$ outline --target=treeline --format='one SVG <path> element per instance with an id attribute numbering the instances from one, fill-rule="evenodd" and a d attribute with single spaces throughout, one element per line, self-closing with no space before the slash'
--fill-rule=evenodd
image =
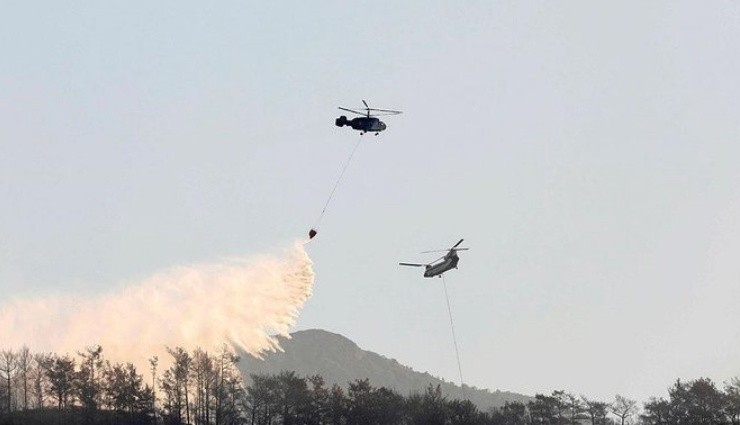
<path id="1" fill-rule="evenodd" d="M 611 402 L 599 401 L 561 391 L 554 391 L 550 396 L 538 394 L 533 400 L 526 403 L 508 403 L 502 408 L 490 412 L 488 424 L 503 425 L 532 425 L 536 424 L 559 425 L 565 424 L 618 425 L 740 425 L 740 379 L 735 378 L 720 389 L 709 379 L 703 378 L 685 382 L 678 380 L 668 390 L 668 399 L 660 398 L 652 398 L 640 408 L 637 402 L 619 395 Z"/>
<path id="2" fill-rule="evenodd" d="M 614 424 L 671 425 L 695 424 L 740 425 L 740 380 L 736 379 L 719 389 L 709 378 L 686 382 L 678 381 L 670 387 L 668 399 L 651 399 L 640 408 L 636 401 L 620 396 L 609 402 L 596 400 L 562 391 L 555 391 L 549 395 L 539 394 L 526 403 L 516 402 L 483 412 L 469 401 L 445 398 L 439 386 L 429 387 L 422 393 L 405 395 L 384 387 L 375 388 L 366 380 L 351 381 L 346 390 L 338 385 L 327 386 L 321 376 L 300 377 L 291 371 L 275 375 L 250 375 L 249 385 L 245 385 L 236 366 L 238 359 L 226 347 L 212 354 L 199 349 L 189 352 L 181 348 L 169 349 L 168 368 L 160 371 L 157 357 L 150 359 L 148 371 L 139 372 L 132 363 L 113 363 L 105 359 L 101 347 L 90 347 L 74 356 L 50 354 L 33 354 L 27 349 L 0 352 L 0 424 L 58 424 L 277 425 L 573 425 L 577 424 L 610 425 Z"/>
<path id="3" fill-rule="evenodd" d="M 149 371 L 140 372 L 132 363 L 114 363 L 104 359 L 102 347 L 90 347 L 74 356 L 47 353 L 33 354 L 25 347 L 18 351 L 6 350 L 0 352 L 0 424 L 167 424 L 243 424 L 244 398 L 246 393 L 241 375 L 235 366 L 238 358 L 225 347 L 213 355 L 199 349 L 189 352 L 181 348 L 168 349 L 171 367 L 158 372 L 159 358 L 149 358 Z"/>
<path id="4" fill-rule="evenodd" d="M 719 390 L 711 380 L 704 378 L 686 382 L 678 381 L 668 389 L 669 399 L 652 398 L 640 408 L 637 401 L 618 395 L 609 402 L 597 400 L 563 391 L 555 391 L 549 395 L 538 394 L 527 403 L 517 402 L 506 403 L 503 407 L 481 412 L 473 403 L 444 397 L 439 386 L 429 387 L 421 394 L 413 394 L 405 397 L 387 388 L 373 388 L 366 379 L 351 382 L 346 393 L 338 384 L 327 389 L 321 376 L 301 378 L 289 371 L 273 376 L 252 376 L 252 384 L 247 388 L 245 412 L 249 414 L 244 423 L 252 425 L 497 425 L 638 425 L 740 425 L 740 379 L 736 378 Z"/>

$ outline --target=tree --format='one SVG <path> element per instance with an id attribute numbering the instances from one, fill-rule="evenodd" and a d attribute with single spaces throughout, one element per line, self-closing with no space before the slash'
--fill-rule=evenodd
<path id="1" fill-rule="evenodd" d="M 13 373 L 17 367 L 16 354 L 10 350 L 3 350 L 0 354 L 0 373 L 2 373 L 7 385 L 6 386 L 6 398 L 7 396 L 6 410 L 8 413 L 12 412 L 12 389 L 11 385 L 14 377 Z"/>
<path id="2" fill-rule="evenodd" d="M 194 415 L 196 424 L 209 423 L 211 414 L 211 396 L 213 387 L 217 381 L 216 372 L 214 369 L 214 361 L 206 352 L 198 348 L 194 352 L 192 358 L 192 366 L 190 370 L 192 383 L 195 387 Z M 219 423 L 219 416 L 217 413 L 217 423 Z"/>
<path id="3" fill-rule="evenodd" d="M 450 425 L 477 425 L 483 423 L 483 417 L 474 404 L 468 400 L 453 400 L 448 403 L 449 419 Z"/>
<path id="4" fill-rule="evenodd" d="M 731 425 L 736 425 L 740 424 L 740 378 L 736 377 L 729 382 L 725 384 L 725 393 L 724 412 L 727 419 Z"/>
<path id="5" fill-rule="evenodd" d="M 149 359 L 150 369 L 152 377 L 152 384 L 151 389 L 152 393 L 151 400 L 151 409 L 153 416 L 153 422 L 156 424 L 157 419 L 156 414 L 156 391 L 154 390 L 156 387 L 156 373 L 158 362 L 158 356 L 154 356 Z"/>
<path id="6" fill-rule="evenodd" d="M 371 393 L 371 397 L 372 403 L 375 408 L 373 416 L 376 424 L 387 425 L 401 425 L 404 421 L 404 409 L 405 401 L 403 396 L 392 390 L 384 387 L 381 387 Z M 459 413 L 464 414 L 463 408 Z"/>
<path id="7" fill-rule="evenodd" d="M 580 419 L 584 418 L 584 405 L 581 399 L 577 396 L 573 394 L 568 393 L 564 393 L 563 397 L 564 397 L 566 401 L 565 404 L 570 415 L 570 424 L 577 424 Z"/>
<path id="8" fill-rule="evenodd" d="M 169 369 L 164 372 L 160 381 L 160 388 L 164 394 L 163 406 L 164 412 L 163 414 L 167 421 L 178 424 L 182 423 L 182 403 L 181 388 L 177 383 L 171 370 Z"/>
<path id="9" fill-rule="evenodd" d="M 50 383 L 50 389 L 57 400 L 57 405 L 58 409 L 66 408 L 69 404 L 69 399 L 72 392 L 75 375 L 75 361 L 66 355 L 61 357 L 54 355 L 46 372 L 48 378 Z"/>
<path id="10" fill-rule="evenodd" d="M 531 424 L 554 425 L 558 424 L 558 402 L 556 398 L 540 394 L 536 394 L 534 400 L 530 401 L 527 405 L 530 415 Z"/>
<path id="11" fill-rule="evenodd" d="M 433 425 L 443 425 L 447 423 L 448 411 L 447 400 L 442 394 L 440 385 L 434 386 L 430 384 L 426 389 L 424 394 L 413 394 L 407 398 L 407 411 L 410 418 L 410 423 L 414 425 L 420 425 L 424 424 Z"/>
<path id="12" fill-rule="evenodd" d="M 292 425 L 300 422 L 301 414 L 305 412 L 305 406 L 309 404 L 309 398 L 307 384 L 305 379 L 299 377 L 292 371 L 283 371 L 277 376 L 278 388 L 278 398 L 280 405 L 280 413 L 283 425 Z"/>
<path id="13" fill-rule="evenodd" d="M 620 425 L 624 425 L 627 418 L 631 416 L 636 413 L 637 407 L 637 401 L 629 399 L 620 395 L 615 395 L 615 401 L 611 405 L 611 412 L 615 415 L 620 419 Z"/>
<path id="14" fill-rule="evenodd" d="M 32 366 L 33 357 L 28 347 L 24 345 L 19 352 L 17 361 L 19 377 L 21 381 L 22 399 L 22 405 L 24 411 L 28 409 L 29 403 L 28 395 L 29 391 L 29 377 Z"/>
<path id="15" fill-rule="evenodd" d="M 500 414 L 499 416 L 503 424 L 510 425 L 525 425 L 527 422 L 527 412 L 526 407 L 523 403 L 519 402 L 506 402 L 504 406 L 500 410 Z"/>
<path id="16" fill-rule="evenodd" d="M 213 388 L 212 392 L 216 400 L 215 413 L 217 425 L 234 421 L 239 413 L 240 400 L 244 395 L 243 380 L 241 374 L 236 366 L 239 361 L 239 357 L 234 354 L 229 346 L 224 344 L 217 356 L 217 358 L 213 359 L 214 369 Z"/>
<path id="17" fill-rule="evenodd" d="M 666 425 L 671 423 L 671 405 L 667 400 L 660 398 L 661 399 L 651 398 L 644 406 L 643 413 L 640 417 L 645 425 Z"/>
<path id="18" fill-rule="evenodd" d="M 270 425 L 276 417 L 279 411 L 278 388 L 277 378 L 275 376 L 257 375 L 250 375 L 253 384 L 247 388 L 247 395 L 246 399 L 250 413 L 250 423 L 254 425 Z"/>
<path id="19" fill-rule="evenodd" d="M 166 402 L 164 406 L 171 420 L 181 423 L 183 422 L 183 409 L 185 414 L 185 423 L 190 423 L 189 383 L 190 381 L 190 367 L 192 362 L 192 358 L 187 351 L 180 347 L 176 347 L 175 349 L 167 348 L 168 353 L 173 357 L 173 363 L 170 368 L 165 371 L 162 378 L 161 387 L 167 398 Z"/>
<path id="20" fill-rule="evenodd" d="M 609 408 L 609 404 L 604 402 L 592 400 L 582 396 L 582 400 L 584 405 L 584 410 L 589 416 L 591 420 L 592 425 L 601 425 L 606 423 L 606 417 Z"/>
<path id="21" fill-rule="evenodd" d="M 327 425 L 342 425 L 344 424 L 348 407 L 347 405 L 348 401 L 345 396 L 344 390 L 338 385 L 334 384 L 331 389 L 328 397 L 327 414 Z"/>
<path id="22" fill-rule="evenodd" d="M 308 376 L 307 380 L 310 385 L 309 392 L 309 409 L 306 415 L 306 425 L 321 425 L 325 423 L 328 413 L 329 407 L 330 391 L 325 386 L 324 378 L 319 375 Z"/>
<path id="23" fill-rule="evenodd" d="M 47 370 L 50 369 L 53 361 L 52 355 L 47 353 L 35 354 L 32 358 L 31 377 L 31 391 L 35 407 L 39 409 L 43 409 L 45 405 L 45 401 L 47 394 L 51 393 L 49 379 L 48 381 Z"/>
<path id="24" fill-rule="evenodd" d="M 240 373 L 228 375 L 224 381 L 226 398 L 222 404 L 221 417 L 221 422 L 218 424 L 235 424 L 241 421 L 245 411 L 241 402 L 244 398 L 245 394 L 243 379 Z"/>
<path id="25" fill-rule="evenodd" d="M 98 345 L 97 346 L 87 347 L 84 352 L 78 352 L 80 358 L 80 370 L 76 373 L 75 390 L 78 398 L 83 407 L 88 411 L 88 415 L 92 415 L 99 408 L 102 389 L 99 380 L 99 375 L 102 371 L 104 364 L 102 357 L 102 347 Z"/>
<path id="26" fill-rule="evenodd" d="M 130 363 L 123 364 L 117 363 L 112 365 L 106 362 L 106 367 L 104 373 L 104 394 L 108 404 L 115 415 L 116 423 L 138 424 L 151 422 L 153 415 L 152 405 L 153 389 L 144 383 L 144 376 L 138 373 L 134 365 Z"/>
<path id="27" fill-rule="evenodd" d="M 562 390 L 555 390 L 552 394 L 552 398 L 554 399 L 557 419 L 557 424 L 567 424 L 567 418 L 565 418 L 565 414 L 569 409 L 570 404 L 569 399 L 570 394 L 569 394 Z"/>
<path id="28" fill-rule="evenodd" d="M 684 423 L 690 423 L 699 425 L 721 423 L 723 420 L 722 413 L 724 409 L 724 403 L 725 399 L 721 393 L 717 390 L 714 384 L 710 379 L 705 378 L 701 378 L 696 380 L 684 383 L 679 380 L 668 390 L 671 403 L 671 412 L 674 420 Z"/>

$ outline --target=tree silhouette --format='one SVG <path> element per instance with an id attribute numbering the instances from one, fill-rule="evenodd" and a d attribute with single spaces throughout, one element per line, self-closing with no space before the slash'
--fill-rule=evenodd
<path id="1" fill-rule="evenodd" d="M 46 373 L 50 383 L 50 390 L 56 398 L 58 409 L 67 408 L 74 384 L 75 374 L 75 361 L 71 358 L 65 355 L 60 357 L 55 355 L 52 359 Z"/>
<path id="2" fill-rule="evenodd" d="M 102 347 L 98 346 L 87 347 L 84 352 L 78 352 L 80 358 L 80 369 L 76 374 L 76 378 L 74 382 L 74 387 L 77 397 L 82 405 L 88 412 L 88 416 L 92 417 L 98 408 L 102 391 L 102 387 L 98 375 L 103 372 L 104 362 L 102 358 Z"/>
<path id="3" fill-rule="evenodd" d="M 529 402 L 527 405 L 530 415 L 530 420 L 532 424 L 551 425 L 556 425 L 558 422 L 558 400 L 554 397 L 537 394 L 534 400 Z"/>
<path id="4" fill-rule="evenodd" d="M 616 416 L 620 419 L 620 425 L 624 425 L 626 420 L 631 416 L 634 415 L 637 409 L 637 401 L 629 399 L 620 395 L 615 395 L 615 401 L 611 405 L 610 411 Z"/>
<path id="5" fill-rule="evenodd" d="M 5 410 L 9 413 L 12 412 L 12 381 L 14 377 L 14 372 L 17 368 L 16 355 L 12 350 L 3 350 L 0 354 L 0 373 L 2 373 L 7 385 L 5 387 L 6 406 Z"/>
<path id="6" fill-rule="evenodd" d="M 17 356 L 18 375 L 21 385 L 22 403 L 22 407 L 24 411 L 28 409 L 29 403 L 28 397 L 29 389 L 29 375 L 31 370 L 33 358 L 28 347 L 23 345 Z"/>
<path id="7" fill-rule="evenodd" d="M 600 401 L 592 400 L 585 397 L 582 397 L 585 412 L 587 413 L 591 421 L 591 425 L 602 425 L 606 423 L 606 417 L 609 411 L 610 404 Z"/>

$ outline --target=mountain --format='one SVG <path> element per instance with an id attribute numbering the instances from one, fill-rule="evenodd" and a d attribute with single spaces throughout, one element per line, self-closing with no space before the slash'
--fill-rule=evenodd
<path id="1" fill-rule="evenodd" d="M 284 352 L 267 353 L 263 361 L 241 352 L 242 359 L 239 363 L 239 367 L 245 379 L 249 380 L 249 374 L 276 374 L 282 371 L 293 371 L 300 376 L 321 375 L 329 386 L 338 384 L 346 389 L 350 381 L 367 378 L 373 386 L 391 388 L 404 395 L 416 392 L 422 393 L 430 385 L 440 385 L 443 393 L 449 398 L 462 398 L 462 392 L 459 386 L 426 373 L 421 373 L 401 364 L 394 360 L 360 348 L 352 341 L 341 335 L 322 330 L 314 329 L 292 333 L 290 338 L 279 337 Z M 533 398 L 523 395 L 509 392 L 480 389 L 465 385 L 465 396 L 483 410 L 503 406 L 505 402 L 519 401 L 525 403 Z"/>

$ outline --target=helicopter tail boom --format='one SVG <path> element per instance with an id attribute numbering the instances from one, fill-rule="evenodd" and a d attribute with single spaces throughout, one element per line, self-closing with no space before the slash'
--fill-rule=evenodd
<path id="1" fill-rule="evenodd" d="M 342 126 L 348 125 L 348 121 L 346 116 L 343 115 L 341 116 L 335 120 L 335 125 L 339 127 L 344 127 Z"/>

